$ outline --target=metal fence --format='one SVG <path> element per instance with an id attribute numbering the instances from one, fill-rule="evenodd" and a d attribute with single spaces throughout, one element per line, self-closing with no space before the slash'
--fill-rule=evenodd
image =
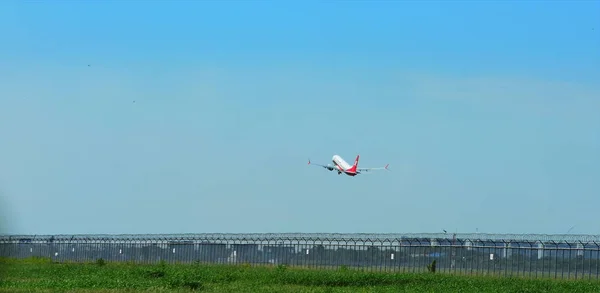
<path id="1" fill-rule="evenodd" d="M 580 235 L 535 235 L 441 234 L 194 234 L 190 235 L 69 235 L 45 236 L 21 235 L 0 236 L 0 256 L 14 258 L 49 257 L 58 262 L 88 262 L 98 260 L 141 263 L 156 263 L 163 261 L 170 263 L 211 263 L 260 265 L 265 264 L 285 264 L 291 266 L 318 268 L 338 268 L 342 266 L 367 270 L 402 272 L 414 272 L 427 271 L 430 264 L 435 260 L 437 273 L 512 275 L 518 275 L 534 277 L 599 279 L 600 273 L 600 236 Z"/>

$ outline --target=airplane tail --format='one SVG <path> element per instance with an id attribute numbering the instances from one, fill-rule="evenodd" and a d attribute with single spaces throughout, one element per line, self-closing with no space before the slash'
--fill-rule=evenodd
<path id="1" fill-rule="evenodd" d="M 350 169 L 347 171 L 352 172 L 356 172 L 357 170 L 359 160 L 359 156 L 361 155 L 357 155 L 357 156 L 354 163 Z"/>

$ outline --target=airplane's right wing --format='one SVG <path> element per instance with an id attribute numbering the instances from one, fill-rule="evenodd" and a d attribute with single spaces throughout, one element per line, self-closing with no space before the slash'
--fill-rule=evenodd
<path id="1" fill-rule="evenodd" d="M 376 170 L 387 170 L 389 171 L 388 167 L 389 165 L 388 163 L 385 167 L 369 168 L 357 168 L 357 171 L 360 172 L 368 172 Z"/>

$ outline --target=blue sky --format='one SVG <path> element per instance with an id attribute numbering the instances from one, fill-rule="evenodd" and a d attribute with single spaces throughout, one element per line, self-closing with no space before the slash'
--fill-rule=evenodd
<path id="1" fill-rule="evenodd" d="M 505 233 L 564 233 L 575 224 L 572 233 L 600 234 L 596 219 L 600 198 L 600 34 L 600 2 L 471 2 L 213 1 L 149 2 L 135 1 L 48 1 L 26 2 L 0 2 L 0 186 L 0 206 L 5 232 L 35 234 L 256 232 L 437 232 L 442 231 Z M 350 178 L 306 165 L 308 157 L 315 163 L 329 163 L 334 153 L 350 161 L 360 153 L 360 167 L 379 167 L 389 163 L 391 171 Z"/>

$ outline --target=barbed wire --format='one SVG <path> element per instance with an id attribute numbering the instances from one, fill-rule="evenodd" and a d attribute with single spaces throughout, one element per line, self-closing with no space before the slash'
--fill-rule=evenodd
<path id="1" fill-rule="evenodd" d="M 527 242 L 550 243 L 600 243 L 600 235 L 551 234 L 499 234 L 477 233 L 203 233 L 193 234 L 78 234 L 70 235 L 66 234 L 48 235 L 0 235 L 0 241 L 17 241 L 22 238 L 34 241 L 146 241 L 180 241 L 184 240 L 195 241 L 207 241 L 211 240 L 224 241 L 260 241 L 264 242 L 277 241 L 291 241 L 295 242 L 316 241 L 343 242 L 401 242 L 408 241 L 469 242 L 479 241 L 488 242 Z"/>

